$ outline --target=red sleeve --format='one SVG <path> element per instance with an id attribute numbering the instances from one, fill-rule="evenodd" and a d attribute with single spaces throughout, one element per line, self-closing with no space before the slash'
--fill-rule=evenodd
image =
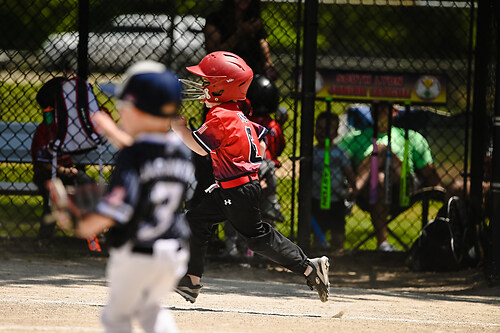
<path id="1" fill-rule="evenodd" d="M 35 131 L 32 141 L 31 147 L 31 151 L 32 161 L 34 165 L 38 165 L 40 163 L 52 163 L 52 154 L 50 150 L 49 151 L 49 146 L 55 136 L 55 125 L 46 125 L 45 123 L 41 123 Z M 58 165 L 64 166 L 68 167 L 73 165 L 72 159 L 70 155 L 66 154 L 64 155 L 58 155 L 57 160 Z"/>
<path id="2" fill-rule="evenodd" d="M 52 130 L 49 126 L 44 123 L 40 123 L 36 129 L 32 140 L 31 149 L 32 160 L 33 164 L 44 163 L 52 163 L 52 154 L 49 150 L 49 144 L 52 137 Z"/>
<path id="3" fill-rule="evenodd" d="M 277 157 L 281 155 L 284 149 L 286 144 L 283 133 L 279 124 L 273 120 L 269 125 L 269 132 L 266 137 L 267 141 L 267 153 L 269 156 L 268 158 L 273 160 L 277 166 L 280 164 L 277 160 Z"/>
<path id="4" fill-rule="evenodd" d="M 213 117 L 205 122 L 201 127 L 192 133 L 193 137 L 198 144 L 208 153 L 216 149 L 220 146 L 222 139 L 224 135 L 224 129 L 219 118 L 217 117 Z"/>
<path id="5" fill-rule="evenodd" d="M 275 158 L 281 155 L 284 149 L 286 144 L 284 136 L 280 126 L 277 126 L 276 129 L 276 147 L 275 154 L 274 158 Z"/>
<path id="6" fill-rule="evenodd" d="M 250 121 L 250 122 L 253 126 L 255 130 L 258 137 L 259 141 L 263 140 L 265 136 L 268 132 L 268 130 L 263 126 L 254 122 Z"/>

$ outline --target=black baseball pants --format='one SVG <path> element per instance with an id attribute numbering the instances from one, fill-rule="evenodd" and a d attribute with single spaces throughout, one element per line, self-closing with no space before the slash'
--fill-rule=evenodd
<path id="1" fill-rule="evenodd" d="M 277 231 L 267 223 L 261 221 L 260 209 L 259 205 L 261 192 L 260 182 L 256 180 L 234 188 L 226 189 L 218 188 L 208 195 L 195 207 L 187 212 L 186 217 L 191 228 L 190 247 L 190 259 L 187 274 L 201 277 L 204 271 L 204 263 L 209 239 L 211 235 L 211 227 L 216 224 L 227 220 L 246 241 L 249 248 L 256 253 L 273 261 L 298 274 L 303 274 L 307 267 L 307 257 L 301 248 Z"/>

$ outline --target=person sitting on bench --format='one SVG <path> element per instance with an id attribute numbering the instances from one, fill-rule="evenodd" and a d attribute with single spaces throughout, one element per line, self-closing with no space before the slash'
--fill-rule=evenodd
<path id="1" fill-rule="evenodd" d="M 369 204 L 370 190 L 370 181 L 371 157 L 373 149 L 373 128 L 351 131 L 338 142 L 338 146 L 346 151 L 350 157 L 356 172 L 356 187 L 359 191 L 356 203 L 361 209 L 370 213 L 377 240 L 378 250 L 385 251 L 393 251 L 397 249 L 387 241 L 387 219 L 389 215 L 400 207 L 399 196 L 401 171 L 405 144 L 405 129 L 391 126 L 391 144 L 392 156 L 391 161 L 392 199 L 391 204 L 386 204 L 384 194 L 384 173 L 388 140 L 389 125 L 388 116 L 391 111 L 394 119 L 400 109 L 387 102 L 379 102 L 371 106 L 372 119 L 377 119 L 378 177 L 378 185 L 376 203 Z M 409 144 L 408 162 L 411 186 L 414 190 L 418 187 L 416 174 L 422 186 L 439 186 L 441 182 L 433 163 L 433 157 L 428 142 L 422 135 L 415 131 L 408 130 Z M 377 107 L 378 113 L 375 118 L 373 108 Z"/>
<path id="2" fill-rule="evenodd" d="M 38 234 L 39 239 L 44 240 L 51 238 L 56 224 L 55 221 L 51 222 L 46 220 L 51 211 L 49 205 L 49 193 L 45 183 L 52 178 L 52 153 L 50 149 L 50 143 L 55 139 L 57 129 L 54 120 L 54 108 L 48 107 L 43 110 L 43 120 L 37 128 L 32 141 L 31 151 L 33 166 L 33 183 L 36 185 L 43 200 L 43 213 Z M 95 181 L 83 171 L 76 168 L 70 155 L 65 154 L 57 156 L 56 176 L 62 180 L 65 185 L 87 184 Z"/>

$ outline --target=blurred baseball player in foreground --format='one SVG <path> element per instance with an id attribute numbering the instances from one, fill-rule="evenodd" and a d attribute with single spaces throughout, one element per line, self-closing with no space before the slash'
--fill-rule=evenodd
<path id="1" fill-rule="evenodd" d="M 265 128 L 248 120 L 239 107 L 238 101 L 245 100 L 247 91 L 253 77 L 252 69 L 238 56 L 230 52 L 219 51 L 208 54 L 198 65 L 186 68 L 191 72 L 203 78 L 203 85 L 184 80 L 186 84 L 199 88 L 200 98 L 210 110 L 203 125 L 196 131 L 188 130 L 185 117 L 180 117 L 172 121 L 172 127 L 186 145 L 200 155 L 211 154 L 216 183 L 206 190 L 212 193 L 205 197 L 200 204 L 187 212 L 186 216 L 191 229 L 190 248 L 191 255 L 186 276 L 181 279 L 176 291 L 187 300 L 194 303 L 201 289 L 200 280 L 204 270 L 203 266 L 212 225 L 227 220 L 245 240 L 251 250 L 274 261 L 296 273 L 305 276 L 309 287 L 316 289 L 322 302 L 328 301 L 329 283 L 328 277 L 329 261 L 327 257 L 312 259 L 307 258 L 302 249 L 278 232 L 268 223 L 262 222 L 259 204 L 261 193 L 261 189 L 257 173 L 262 159 L 259 141 L 266 133 Z"/>
<path id="2" fill-rule="evenodd" d="M 137 63 L 127 71 L 125 81 L 117 87 L 118 107 L 123 133 L 114 133 L 127 138 L 126 134 L 133 138 L 133 142 L 122 141 L 123 148 L 119 153 L 107 193 L 99 202 L 96 212 L 85 217 L 76 225 L 75 234 L 80 237 L 87 237 L 110 228 L 107 238 L 110 248 L 110 257 L 107 269 L 110 291 L 108 303 L 102 313 L 101 320 L 107 332 L 132 332 L 132 319 L 137 319 L 145 332 L 178 332 L 172 315 L 160 305 L 161 299 L 173 290 L 185 272 L 189 254 L 188 247 L 189 229 L 183 214 L 178 212 L 182 205 L 187 182 L 193 177 L 194 169 L 190 161 L 191 152 L 170 129 L 172 117 L 176 117 L 181 101 L 181 86 L 176 76 L 159 63 L 146 61 Z M 59 218 L 59 223 L 64 225 L 65 218 Z M 104 117 L 104 128 L 109 125 Z"/>

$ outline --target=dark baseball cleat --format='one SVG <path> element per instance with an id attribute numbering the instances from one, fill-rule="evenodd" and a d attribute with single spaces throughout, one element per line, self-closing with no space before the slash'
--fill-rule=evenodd
<path id="1" fill-rule="evenodd" d="M 311 290 L 316 289 L 322 302 L 328 301 L 329 291 L 330 286 L 328 274 L 329 268 L 329 260 L 325 255 L 320 258 L 310 259 L 309 262 L 309 266 L 313 269 L 306 277 L 306 281 Z"/>
<path id="2" fill-rule="evenodd" d="M 176 288 L 175 287 L 175 292 L 176 292 L 183 297 L 188 301 L 192 303 L 195 303 L 197 297 L 202 287 L 202 285 L 193 285 L 189 276 L 185 275 L 179 282 Z"/>

